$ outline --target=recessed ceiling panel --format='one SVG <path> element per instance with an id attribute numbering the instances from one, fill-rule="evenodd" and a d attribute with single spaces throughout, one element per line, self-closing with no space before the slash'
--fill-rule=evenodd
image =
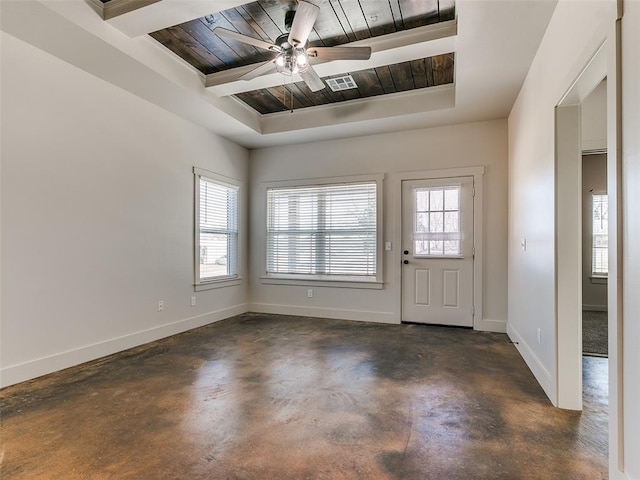
<path id="1" fill-rule="evenodd" d="M 261 114 L 267 114 L 342 102 L 358 99 L 425 88 L 435 86 L 449 84 L 454 82 L 454 52 L 431 57 L 360 71 L 348 72 L 353 78 L 358 88 L 335 92 L 328 88 L 313 93 L 304 82 L 287 83 L 287 77 L 283 76 L 283 85 L 274 87 L 236 94 L 235 97 Z M 331 78 L 345 76 L 342 74 L 324 78 L 325 81 Z"/>
<path id="2" fill-rule="evenodd" d="M 285 16 L 287 12 L 296 8 L 296 2 L 292 0 L 261 0 L 219 12 L 152 33 L 152 37 L 204 74 L 209 74 L 237 67 L 267 61 L 274 57 L 272 53 L 232 39 L 219 37 L 211 31 L 216 27 L 221 27 L 271 43 L 275 42 L 278 36 L 285 33 Z M 331 0 L 323 3 L 309 39 L 310 46 L 334 46 L 454 19 L 454 0 Z"/>

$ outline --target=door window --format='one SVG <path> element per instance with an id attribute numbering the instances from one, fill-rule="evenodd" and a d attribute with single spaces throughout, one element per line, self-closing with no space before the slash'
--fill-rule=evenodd
<path id="1" fill-rule="evenodd" d="M 414 230 L 413 234 L 414 252 L 414 257 L 461 257 L 460 206 L 460 184 L 441 187 L 417 187 L 413 189 L 414 205 Z"/>

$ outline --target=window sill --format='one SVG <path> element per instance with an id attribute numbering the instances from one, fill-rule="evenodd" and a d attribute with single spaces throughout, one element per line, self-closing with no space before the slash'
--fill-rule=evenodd
<path id="1" fill-rule="evenodd" d="M 238 277 L 234 278 L 215 280 L 204 282 L 198 284 L 194 284 L 194 291 L 202 291 L 233 286 L 240 285 L 242 282 L 242 278 Z"/>
<path id="2" fill-rule="evenodd" d="M 606 276 L 595 276 L 593 275 L 590 277 L 592 285 L 593 284 L 607 284 L 608 282 L 608 277 Z"/>
<path id="3" fill-rule="evenodd" d="M 377 281 L 370 281 L 358 279 L 337 279 L 317 278 L 310 276 L 297 277 L 283 276 L 265 276 L 261 278 L 261 284 L 274 285 L 309 286 L 322 287 L 352 288 L 357 289 L 384 289 L 384 283 Z"/>

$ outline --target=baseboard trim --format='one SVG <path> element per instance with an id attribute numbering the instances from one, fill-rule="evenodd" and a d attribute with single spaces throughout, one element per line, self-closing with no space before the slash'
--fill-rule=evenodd
<path id="1" fill-rule="evenodd" d="M 248 304 L 241 304 L 216 311 L 166 324 L 146 330 L 100 342 L 60 353 L 0 369 L 0 388 L 12 385 L 90 361 L 151 342 L 225 319 L 248 311 Z"/>
<path id="2" fill-rule="evenodd" d="M 509 322 L 507 325 L 507 333 L 509 337 L 514 344 L 520 354 L 540 385 L 554 406 L 557 406 L 557 395 L 554 381 L 552 376 L 522 337 Z"/>
<path id="3" fill-rule="evenodd" d="M 489 332 L 500 333 L 507 333 L 507 325 L 506 321 L 501 320 L 489 319 L 478 319 L 474 321 L 474 330 Z"/>
<path id="4" fill-rule="evenodd" d="M 400 324 L 400 320 L 396 314 L 392 312 L 383 312 L 345 309 L 335 309 L 276 304 L 258 303 L 251 303 L 249 306 L 249 312 L 272 314 L 279 314 L 320 318 L 338 319 L 379 323 Z"/>
<path id="5" fill-rule="evenodd" d="M 586 305 L 586 304 L 582 306 L 582 310 L 585 311 L 590 311 L 607 312 L 608 310 L 608 306 L 606 305 Z"/>

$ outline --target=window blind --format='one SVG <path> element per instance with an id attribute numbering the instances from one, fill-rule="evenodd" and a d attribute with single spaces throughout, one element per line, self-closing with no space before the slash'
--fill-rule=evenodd
<path id="1" fill-rule="evenodd" d="M 237 277 L 238 209 L 238 191 L 237 187 L 221 184 L 205 177 L 199 176 L 199 218 L 197 219 L 199 228 L 199 280 L 203 281 L 224 277 Z"/>
<path id="2" fill-rule="evenodd" d="M 594 194 L 592 197 L 592 235 L 593 239 L 592 250 L 592 275 L 600 275 L 604 276 L 608 274 L 608 196 L 605 194 Z"/>
<path id="3" fill-rule="evenodd" d="M 377 183 L 372 182 L 279 188 L 267 189 L 267 274 L 292 274 L 326 276 L 376 277 L 376 232 L 377 224 L 376 193 Z"/>

